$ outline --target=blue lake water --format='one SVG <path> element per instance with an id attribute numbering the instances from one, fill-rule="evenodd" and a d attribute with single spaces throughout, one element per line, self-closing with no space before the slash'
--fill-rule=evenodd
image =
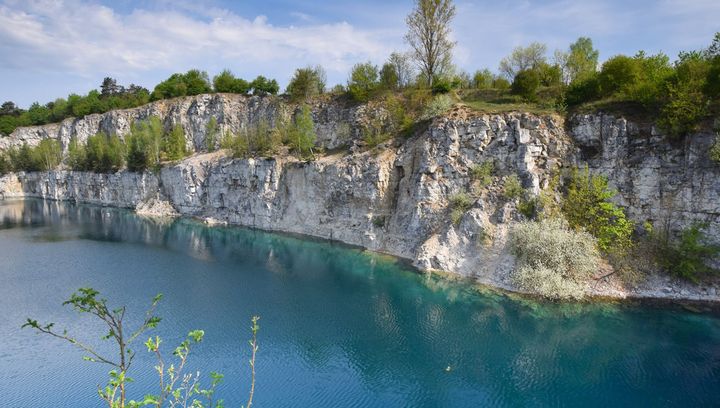
<path id="1" fill-rule="evenodd" d="M 222 371 L 226 379 L 217 392 L 229 408 L 245 403 L 249 386 L 250 316 L 261 315 L 255 406 L 264 407 L 675 406 L 720 406 L 720 319 L 716 313 L 700 313 L 677 307 L 617 304 L 563 305 L 540 303 L 481 290 L 469 284 L 427 277 L 396 260 L 336 244 L 238 228 L 210 228 L 188 219 L 162 223 L 122 210 L 39 201 L 0 202 L 0 405 L 4 407 L 102 407 L 95 389 L 107 379 L 108 367 L 83 361 L 81 353 L 59 340 L 19 328 L 27 316 L 53 322 L 108 351 L 112 350 L 99 339 L 103 328 L 87 316 L 79 316 L 60 305 L 78 287 L 92 286 L 105 294 L 112 304 L 128 304 L 129 314 L 137 320 L 156 292 L 165 294 L 157 312 L 164 318 L 155 333 L 163 337 L 166 346 L 175 345 L 188 330 L 205 329 L 206 337 L 189 358 L 192 371 Z M 136 398 L 155 390 L 154 361 L 141 344 L 131 374 L 130 396 Z"/>

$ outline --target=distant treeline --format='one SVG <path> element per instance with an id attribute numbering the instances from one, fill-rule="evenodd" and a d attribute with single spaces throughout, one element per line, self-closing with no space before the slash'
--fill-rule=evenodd
<path id="1" fill-rule="evenodd" d="M 214 77 L 211 84 L 207 73 L 197 70 L 191 70 L 184 74 L 176 73 L 157 85 L 151 93 L 145 88 L 132 84 L 126 87 L 117 84 L 116 80 L 108 77 L 103 80 L 99 90 L 92 90 L 85 96 L 70 94 L 67 99 L 59 98 L 44 105 L 35 102 L 26 110 L 18 108 L 14 102 L 9 101 L 0 105 L 0 133 L 8 135 L 18 127 L 54 123 L 69 117 L 82 117 L 89 114 L 106 112 L 111 110 L 137 107 L 156 100 L 215 92 L 225 92 L 260 95 L 278 93 L 279 86 L 276 80 L 259 76 L 254 80 L 249 82 L 235 76 L 227 70 Z"/>

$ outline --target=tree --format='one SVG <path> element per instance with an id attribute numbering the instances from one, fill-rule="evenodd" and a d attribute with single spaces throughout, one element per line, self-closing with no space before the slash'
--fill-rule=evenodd
<path id="1" fill-rule="evenodd" d="M 630 85 L 637 82 L 641 74 L 639 65 L 635 59 L 624 55 L 619 55 L 611 58 L 604 63 L 598 78 L 602 94 L 608 96 L 624 89 Z"/>
<path id="2" fill-rule="evenodd" d="M 473 76 L 472 83 L 473 87 L 480 89 L 487 89 L 492 88 L 493 84 L 494 76 L 489 69 L 485 68 L 486 69 L 476 71 Z"/>
<path id="3" fill-rule="evenodd" d="M 293 125 L 289 132 L 288 137 L 290 147 L 302 158 L 314 158 L 313 149 L 316 139 L 316 135 L 312 113 L 308 105 L 303 105 L 299 112 L 296 113 L 294 120 L 294 127 Z"/>
<path id="4" fill-rule="evenodd" d="M 162 151 L 164 154 L 164 159 L 172 161 L 179 160 L 183 158 L 187 155 L 187 151 L 185 135 L 182 127 L 178 124 L 169 132 L 164 135 Z"/>
<path id="5" fill-rule="evenodd" d="M 531 69 L 536 67 L 541 63 L 546 63 L 546 59 L 545 55 L 547 51 L 546 45 L 538 42 L 534 42 L 526 47 L 519 46 L 514 49 L 511 54 L 501 60 L 499 68 L 500 73 L 510 80 L 514 79 L 517 73 L 521 71 Z"/>
<path id="6" fill-rule="evenodd" d="M 456 43 L 450 40 L 450 25 L 456 13 L 455 7 L 450 0 L 417 0 L 415 7 L 406 19 L 408 30 L 405 38 L 413 50 L 413 58 L 420 67 L 421 73 L 428 86 L 432 88 L 434 79 L 444 73 L 451 65 L 452 51 Z"/>
<path id="7" fill-rule="evenodd" d="M 325 92 L 326 80 L 326 74 L 324 69 L 319 65 L 314 67 L 310 67 L 296 69 L 293 77 L 287 87 L 286 92 L 290 96 L 293 101 L 298 101 L 308 99 Z"/>
<path id="8" fill-rule="evenodd" d="M 379 77 L 378 67 L 369 62 L 366 63 L 359 63 L 354 65 L 351 71 L 350 79 L 348 81 L 348 91 L 355 100 L 362 102 L 368 101 L 374 91 L 379 87 L 378 75 Z"/>
<path id="9" fill-rule="evenodd" d="M 125 92 L 122 86 L 118 86 L 117 81 L 114 79 L 109 77 L 105 77 L 100 87 L 101 89 L 101 97 L 107 97 Z"/>
<path id="10" fill-rule="evenodd" d="M 258 95 L 262 96 L 270 94 L 273 95 L 277 94 L 279 91 L 279 85 L 275 79 L 269 79 L 262 76 L 257 76 L 251 83 L 251 87 L 253 90 L 253 95 Z"/>
<path id="11" fill-rule="evenodd" d="M 213 78 L 213 84 L 215 92 L 226 93 L 230 93 L 247 94 L 250 89 L 250 84 L 243 79 L 235 77 L 230 70 L 224 70 Z"/>
<path id="12" fill-rule="evenodd" d="M 537 91 L 540 85 L 540 77 L 536 69 L 527 69 L 525 70 L 519 71 L 515 77 L 511 87 L 511 92 L 516 95 L 518 95 L 529 101 L 535 101 L 537 98 Z"/>
<path id="13" fill-rule="evenodd" d="M 18 108 L 14 102 L 10 101 L 5 101 L 0 107 L 0 115 L 17 115 L 21 113 L 20 109 Z"/>
<path id="14" fill-rule="evenodd" d="M 127 165 L 129 171 L 140 172 L 144 171 L 148 168 L 157 165 L 160 161 L 160 156 L 164 134 L 162 123 L 158 117 L 152 116 L 145 120 L 137 122 L 132 125 L 130 134 L 126 137 L 127 149 Z"/>
<path id="15" fill-rule="evenodd" d="M 413 67 L 411 63 L 411 57 L 406 53 L 392 52 L 388 59 L 387 64 L 392 65 L 397 75 L 397 83 L 400 88 L 405 88 L 409 86 L 415 76 Z"/>
<path id="16" fill-rule="evenodd" d="M 599 52 L 593 48 L 593 44 L 591 39 L 587 37 L 580 37 L 576 42 L 570 45 L 566 63 L 566 67 L 568 75 L 568 82 L 572 82 L 576 80 L 582 80 L 590 76 L 597 71 Z"/>
<path id="17" fill-rule="evenodd" d="M 217 120 L 213 115 L 206 126 L 205 138 L 206 146 L 208 152 L 212 152 L 216 150 L 216 145 L 218 140 L 218 136 L 220 133 L 218 126 Z"/>
<path id="18" fill-rule="evenodd" d="M 383 89 L 391 90 L 395 90 L 399 88 L 399 83 L 397 71 L 394 65 L 389 63 L 385 63 L 382 67 L 380 71 L 380 84 Z"/>
<path id="19" fill-rule="evenodd" d="M 624 251 L 632 246 L 633 223 L 627 219 L 623 210 L 610 201 L 617 193 L 609 188 L 607 179 L 603 176 L 590 174 L 586 167 L 583 171 L 575 169 L 572 174 L 567 188 L 567 192 L 562 205 L 562 211 L 571 227 L 584 229 L 597 238 L 599 248 L 605 252 L 614 251 Z"/>

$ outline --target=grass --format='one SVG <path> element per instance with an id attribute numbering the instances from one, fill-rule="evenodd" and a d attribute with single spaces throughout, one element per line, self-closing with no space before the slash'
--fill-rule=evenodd
<path id="1" fill-rule="evenodd" d="M 462 103 L 474 110 L 482 113 L 495 114 L 499 114 L 513 111 L 526 112 L 539 115 L 559 114 L 559 110 L 546 103 L 535 103 L 527 102 L 516 96 L 509 94 L 509 91 L 493 90 L 462 90 L 458 92 L 458 97 Z"/>

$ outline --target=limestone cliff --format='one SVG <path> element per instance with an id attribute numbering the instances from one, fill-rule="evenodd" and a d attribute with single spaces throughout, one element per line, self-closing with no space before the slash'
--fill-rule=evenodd
<path id="1" fill-rule="evenodd" d="M 515 202 L 502 197 L 503 178 L 516 173 L 526 188 L 535 194 L 548 184 L 555 170 L 587 163 L 592 171 L 605 173 L 620 193 L 618 200 L 636 221 L 671 219 L 676 229 L 698 220 L 711 222 L 709 234 L 720 242 L 720 177 L 720 168 L 708 160 L 704 153 L 712 135 L 699 135 L 677 146 L 622 119 L 601 115 L 575 116 L 567 126 L 561 117 L 522 114 L 484 115 L 457 108 L 444 118 L 438 118 L 406 140 L 399 140 L 371 150 L 352 148 L 328 154 L 308 163 L 290 157 L 233 159 L 221 153 L 200 153 L 153 174 L 120 173 L 108 175 L 63 171 L 10 175 L 0 178 L 0 197 L 38 197 L 134 208 L 152 212 L 174 209 L 177 213 L 202 219 L 327 238 L 406 258 L 422 269 L 450 271 L 496 286 L 510 288 L 509 273 L 515 263 L 506 246 L 508 228 L 519 218 Z M 0 147 L 24 143 L 34 144 L 46 136 L 60 139 L 65 146 L 73 134 L 81 140 L 99 131 L 126 135 L 132 121 L 159 114 L 168 128 L 179 123 L 185 128 L 188 145 L 198 152 L 204 148 L 205 125 L 214 116 L 224 130 L 236 131 L 263 118 L 271 123 L 282 115 L 289 115 L 295 107 L 274 99 L 228 95 L 203 95 L 155 103 L 139 108 L 96 115 L 52 125 L 19 129 L 7 139 L 0 139 Z M 383 111 L 363 106 L 351 107 L 333 100 L 312 105 L 319 144 L 329 149 L 358 144 L 360 125 L 371 115 L 382 117 Z M 452 195 L 471 190 L 470 167 L 492 159 L 497 168 L 491 184 L 475 191 L 479 197 L 456 225 L 451 222 L 449 200 Z M 655 296 L 669 283 L 665 281 L 635 288 L 599 287 L 594 292 L 616 296 Z M 684 293 L 666 293 L 662 296 L 717 300 L 717 288 L 687 287 Z"/>

